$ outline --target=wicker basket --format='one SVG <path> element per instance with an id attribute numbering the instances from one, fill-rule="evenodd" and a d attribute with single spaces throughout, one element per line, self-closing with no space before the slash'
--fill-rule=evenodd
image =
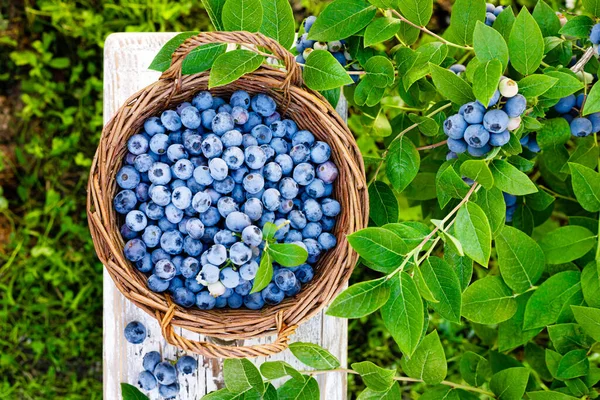
<path id="1" fill-rule="evenodd" d="M 368 203 L 363 162 L 353 136 L 339 116 L 319 93 L 306 88 L 303 84 L 301 71 L 292 54 L 271 39 L 262 35 L 245 32 L 210 32 L 197 35 L 186 40 L 173 55 L 171 67 L 163 73 L 158 81 L 131 96 L 104 127 L 98 148 L 92 164 L 88 190 L 88 219 L 96 251 L 121 293 L 160 322 L 163 335 L 168 342 L 185 350 L 209 357 L 238 358 L 265 356 L 277 353 L 287 348 L 290 336 L 298 326 L 329 304 L 345 285 L 359 256 L 352 250 L 345 236 L 366 226 L 368 218 Z M 193 75 L 181 76 L 181 65 L 186 55 L 197 46 L 209 43 L 224 43 L 263 47 L 284 62 L 286 69 L 264 66 L 226 86 L 210 90 L 215 95 L 228 97 L 234 90 L 243 89 L 252 94 L 265 92 L 274 98 L 281 114 L 296 121 L 300 128 L 312 131 L 317 138 L 327 142 L 332 147 L 332 158 L 339 168 L 339 175 L 334 187 L 334 197 L 343 205 L 334 230 L 339 244 L 319 260 L 313 281 L 304 286 L 298 295 L 286 299 L 280 304 L 255 311 L 246 309 L 218 309 L 206 311 L 195 308 L 187 309 L 174 304 L 169 294 L 151 292 L 146 285 L 147 277 L 136 269 L 123 255 L 124 242 L 119 232 L 119 219 L 113 207 L 113 198 L 117 190 L 115 176 L 122 164 L 128 138 L 139 132 L 145 119 L 184 101 L 188 101 L 199 91 L 208 89 L 208 72 Z M 195 342 L 177 335 L 172 326 L 176 326 L 211 337 L 229 340 L 249 339 L 277 333 L 277 338 L 270 344 L 250 346 L 226 346 L 210 342 Z"/>

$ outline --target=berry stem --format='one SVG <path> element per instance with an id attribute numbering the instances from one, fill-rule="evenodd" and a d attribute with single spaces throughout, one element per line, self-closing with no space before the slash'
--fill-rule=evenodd
<path id="1" fill-rule="evenodd" d="M 571 71 L 576 73 L 580 71 L 584 68 L 588 61 L 590 61 L 593 56 L 595 51 L 593 47 L 589 47 L 586 51 L 573 67 L 571 67 Z"/>
<path id="2" fill-rule="evenodd" d="M 465 50 L 472 50 L 473 48 L 469 46 L 463 46 L 449 41 L 440 36 L 423 26 L 420 26 L 410 21 L 403 16 L 397 11 L 392 9 L 391 12 L 398 18 L 404 22 L 437 39 L 447 45 Z"/>
<path id="3" fill-rule="evenodd" d="M 447 140 L 443 140 L 445 141 L 440 142 L 425 146 L 415 148 L 419 151 L 426 150 L 427 150 L 439 147 L 445 145 L 447 142 Z"/>

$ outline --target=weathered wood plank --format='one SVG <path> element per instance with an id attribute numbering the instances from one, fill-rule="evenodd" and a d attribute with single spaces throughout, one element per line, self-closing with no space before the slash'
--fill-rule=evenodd
<path id="1" fill-rule="evenodd" d="M 128 301 L 116 288 L 106 270 L 104 276 L 104 366 L 104 398 L 110 400 L 121 399 L 119 383 L 126 382 L 133 384 L 137 383 L 137 376 L 142 369 L 142 356 L 152 350 L 160 351 L 163 357 L 174 359 L 183 353 L 175 347 L 167 344 L 161 335 L 158 322 Z M 105 124 L 131 94 L 156 80 L 160 74 L 147 68 L 154 56 L 163 44 L 176 33 L 120 33 L 111 35 L 105 42 L 104 61 L 104 118 Z M 347 356 L 347 320 L 329 317 L 320 313 L 300 327 L 291 340 L 296 341 L 303 341 L 321 344 L 335 355 L 345 367 Z M 200 369 L 196 374 L 180 379 L 181 387 L 180 400 L 197 400 L 207 393 L 223 386 L 221 361 L 198 357 Z M 322 392 L 321 398 L 329 400 L 344 400 L 346 396 L 346 377 L 342 374 L 326 374 L 317 376 Z M 126 342 L 123 336 L 123 330 L 126 324 L 137 319 L 145 324 L 149 332 L 147 340 L 142 345 L 133 345 Z M 289 350 L 269 358 L 269 360 L 283 360 L 299 368 L 304 368 L 294 359 Z M 180 330 L 186 337 L 198 340 L 202 337 L 192 332 Z M 338 112 L 345 117 L 347 113 L 346 102 L 340 102 Z M 261 338 L 247 343 L 264 343 L 272 338 Z M 148 396 L 153 400 L 160 399 L 156 390 Z M 264 362 L 265 358 L 256 360 L 257 363 Z"/>

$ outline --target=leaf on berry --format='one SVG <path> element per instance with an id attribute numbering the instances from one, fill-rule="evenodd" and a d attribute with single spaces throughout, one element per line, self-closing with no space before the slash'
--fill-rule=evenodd
<path id="1" fill-rule="evenodd" d="M 449 28 L 447 31 L 447 35 L 448 39 L 455 43 L 462 45 L 469 45 L 473 43 L 473 34 L 477 21 L 483 22 L 485 20 L 486 8 L 485 0 L 458 0 L 453 4 Z"/>
<path id="2" fill-rule="evenodd" d="M 508 320 L 514 315 L 517 310 L 517 304 L 512 292 L 509 287 L 505 284 L 501 277 L 489 275 L 484 278 L 478 280 L 469 286 L 463 294 L 463 300 L 462 315 L 467 319 L 473 322 L 481 324 L 496 324 Z"/>
<path id="3" fill-rule="evenodd" d="M 394 383 L 395 370 L 384 369 L 369 361 L 364 361 L 351 364 L 351 368 L 355 371 L 358 372 L 365 383 L 367 387 L 377 392 L 382 392 L 388 390 Z"/>
<path id="4" fill-rule="evenodd" d="M 569 36 L 577 38 L 588 38 L 591 30 L 595 22 L 588 16 L 583 15 L 579 15 L 572 18 L 567 21 L 564 26 L 560 29 L 559 33 L 565 36 Z"/>
<path id="5" fill-rule="evenodd" d="M 403 240 L 395 234 L 391 234 L 388 229 L 370 227 L 355 232 L 347 236 L 349 242 L 355 251 L 363 258 L 369 262 L 374 264 L 379 268 L 375 269 L 382 272 L 391 272 L 401 263 L 407 251 L 407 247 Z"/>
<path id="6" fill-rule="evenodd" d="M 572 163 L 568 163 L 570 169 L 572 180 L 573 190 L 577 199 L 585 210 L 592 212 L 600 211 L 600 174 L 592 169 L 580 164 Z"/>
<path id="7" fill-rule="evenodd" d="M 254 282 L 251 293 L 256 293 L 267 287 L 271 280 L 273 275 L 273 269 L 272 264 L 273 260 L 272 257 L 268 251 L 263 251 L 259 266 Z"/>
<path id="8" fill-rule="evenodd" d="M 235 393 L 242 393 L 247 391 L 253 389 L 262 394 L 265 390 L 262 376 L 256 366 L 246 359 L 225 359 L 223 366 L 223 373 L 225 384 L 228 390 Z"/>
<path id="9" fill-rule="evenodd" d="M 187 55 L 182 64 L 182 74 L 186 75 L 199 73 L 207 70 L 211 68 L 216 58 L 225 52 L 227 44 L 208 44 L 202 45 L 194 49 Z"/>
<path id="10" fill-rule="evenodd" d="M 421 341 L 411 358 L 404 357 L 400 360 L 403 371 L 410 377 L 423 380 L 426 384 L 438 384 L 446 377 L 447 371 L 447 364 L 444 349 L 439 338 L 437 331 L 434 330 Z"/>
<path id="11" fill-rule="evenodd" d="M 359 318 L 371 314 L 383 306 L 388 300 L 390 296 L 390 282 L 384 277 L 378 279 L 358 283 L 351 286 L 337 296 L 327 310 L 327 315 L 345 318 Z"/>
<path id="12" fill-rule="evenodd" d="M 520 93 L 527 98 L 537 97 L 545 93 L 557 83 L 558 79 L 547 75 L 537 74 L 533 74 L 523 78 L 518 82 L 519 88 Z"/>
<path id="13" fill-rule="evenodd" d="M 529 369 L 522 367 L 506 368 L 498 372 L 493 375 L 490 381 L 490 389 L 501 399 L 511 400 L 514 399 L 521 399 L 524 395 L 529 377 Z"/>
<path id="14" fill-rule="evenodd" d="M 292 8 L 289 1 L 285 0 L 261 0 L 263 11 L 262 25 L 260 27 L 259 31 L 269 37 L 274 39 L 286 48 L 290 48 L 294 42 L 295 32 L 295 22 Z"/>
<path id="15" fill-rule="evenodd" d="M 498 90 L 498 84 L 499 80 L 502 75 L 502 64 L 497 60 L 492 60 L 481 63 L 476 70 L 473 81 L 473 91 L 476 98 L 478 100 L 483 104 L 489 104 L 496 91 Z"/>
<path id="16" fill-rule="evenodd" d="M 228 31 L 241 31 L 256 32 L 260 29 L 263 19 L 263 8 L 261 0 L 227 0 L 223 6 L 222 11 L 223 28 Z"/>
<path id="17" fill-rule="evenodd" d="M 329 90 L 353 83 L 352 79 L 347 73 L 340 63 L 333 57 L 329 51 L 321 50 L 316 50 L 311 52 L 306 61 L 303 74 L 306 85 L 313 90 Z"/>
<path id="18" fill-rule="evenodd" d="M 315 378 L 308 376 L 303 376 L 303 379 L 290 379 L 277 389 L 277 399 L 291 399 L 314 400 L 320 400 L 320 392 L 318 383 Z"/>
<path id="19" fill-rule="evenodd" d="M 438 302 L 429 304 L 433 309 L 444 318 L 451 322 L 459 323 L 460 319 L 462 303 L 461 295 L 462 291 L 459 279 L 454 269 L 446 262 L 440 258 L 431 256 L 424 261 L 420 268 L 424 280 Z"/>
<path id="20" fill-rule="evenodd" d="M 534 73 L 540 65 L 544 54 L 544 42 L 541 30 L 534 19 L 526 8 L 522 8 L 512 28 L 509 39 L 508 44 L 511 65 L 519 72 L 524 75 L 528 75 Z"/>
<path id="21" fill-rule="evenodd" d="M 410 21 L 420 26 L 426 26 L 431 18 L 433 11 L 433 0 L 402 0 L 397 3 L 397 5 L 403 15 Z"/>
<path id="22" fill-rule="evenodd" d="M 545 1 L 541 0 L 537 2 L 532 14 L 533 17 L 537 23 L 544 37 L 549 36 L 556 36 L 561 28 L 561 24 L 559 19 L 557 15 L 553 9 Z"/>
<path id="23" fill-rule="evenodd" d="M 226 85 L 238 79 L 248 73 L 255 71 L 262 64 L 264 57 L 252 51 L 248 50 L 238 49 L 223 54 L 217 57 L 210 72 L 209 81 L 209 88 L 212 88 Z"/>
<path id="24" fill-rule="evenodd" d="M 301 362 L 306 365 L 316 369 L 323 369 L 328 370 L 337 368 L 340 366 L 340 362 L 329 352 L 323 348 L 315 344 L 304 342 L 293 342 L 295 343 L 290 343 L 289 348 L 293 355 Z"/>
<path id="25" fill-rule="evenodd" d="M 585 9 L 593 15 L 597 17 L 600 17 L 600 0 L 582 0 L 582 4 Z"/>
<path id="26" fill-rule="evenodd" d="M 399 212 L 398 201 L 392 189 L 385 183 L 381 181 L 375 181 L 368 188 L 370 203 L 369 212 L 370 218 L 374 221 L 376 225 L 381 226 L 398 221 Z"/>
<path id="27" fill-rule="evenodd" d="M 291 267 L 298 266 L 306 262 L 308 256 L 308 252 L 304 247 L 291 243 L 277 243 L 269 246 L 266 250 L 274 261 L 285 267 Z"/>
<path id="28" fill-rule="evenodd" d="M 577 306 L 573 305 L 571 307 L 573 311 L 575 318 L 577 322 L 584 330 L 587 334 L 593 338 L 596 342 L 600 342 L 600 309 L 596 308 L 589 307 Z"/>
<path id="29" fill-rule="evenodd" d="M 397 19 L 388 17 L 375 18 L 366 28 L 364 35 L 364 46 L 369 46 L 380 43 L 392 38 L 400 30 L 402 22 Z"/>
<path id="30" fill-rule="evenodd" d="M 596 243 L 597 239 L 593 233 L 584 227 L 571 225 L 559 228 L 548 233 L 541 238 L 538 243 L 546 255 L 546 262 L 549 264 L 560 264 L 569 262 L 577 259 L 585 255 L 588 251 L 592 249 Z"/>
<path id="31" fill-rule="evenodd" d="M 487 217 L 481 208 L 473 202 L 467 202 L 458 212 L 456 219 L 456 225 L 455 234 L 461 243 L 466 254 L 475 261 L 487 268 L 491 252 L 491 229 Z"/>
<path id="32" fill-rule="evenodd" d="M 476 100 L 472 90 L 468 83 L 451 71 L 436 65 L 431 65 L 431 74 L 434 84 L 441 95 L 456 104 L 460 105 Z"/>
<path id="33" fill-rule="evenodd" d="M 158 53 L 154 58 L 152 62 L 148 68 L 152 70 L 163 72 L 167 70 L 171 64 L 172 55 L 179 46 L 187 39 L 197 34 L 197 31 L 192 31 L 188 32 L 183 32 L 178 34 L 168 41 L 163 46 Z"/>
<path id="34" fill-rule="evenodd" d="M 365 63 L 364 68 L 366 75 L 363 79 L 368 80 L 370 84 L 382 88 L 389 86 L 394 83 L 394 68 L 391 62 L 387 57 L 381 56 L 373 56 Z"/>
<path id="35" fill-rule="evenodd" d="M 204 8 L 207 12 L 212 23 L 216 30 L 224 30 L 222 19 L 222 12 L 224 4 L 228 0 L 201 0 L 202 4 Z"/>
<path id="36" fill-rule="evenodd" d="M 311 28 L 307 39 L 327 42 L 346 38 L 361 30 L 368 25 L 376 14 L 376 8 L 363 0 L 335 0 L 324 8 Z"/>
<path id="37" fill-rule="evenodd" d="M 569 73 L 556 71 L 549 71 L 544 74 L 558 80 L 549 90 L 547 90 L 543 95 L 544 97 L 554 99 L 560 99 L 568 96 L 575 93 L 583 88 L 583 83 L 577 78 Z"/>
<path id="38" fill-rule="evenodd" d="M 534 193 L 538 191 L 537 187 L 531 181 L 528 176 L 504 160 L 495 160 L 491 163 L 490 168 L 494 177 L 495 186 L 507 193 L 515 195 L 524 195 Z"/>
<path id="39" fill-rule="evenodd" d="M 121 389 L 123 400 L 148 400 L 149 398 L 145 395 L 138 389 L 134 386 L 126 383 L 121 383 Z"/>
<path id="40" fill-rule="evenodd" d="M 386 167 L 387 176 L 393 186 L 397 191 L 402 192 L 416 176 L 419 170 L 420 164 L 420 156 L 411 140 L 404 135 L 402 138 L 394 140 L 391 144 L 388 151 Z"/>
<path id="41" fill-rule="evenodd" d="M 477 21 L 473 36 L 473 47 L 478 60 L 482 63 L 494 60 L 501 62 L 502 70 L 505 70 L 508 65 L 508 47 L 505 40 L 498 31 L 486 25 L 480 21 Z"/>

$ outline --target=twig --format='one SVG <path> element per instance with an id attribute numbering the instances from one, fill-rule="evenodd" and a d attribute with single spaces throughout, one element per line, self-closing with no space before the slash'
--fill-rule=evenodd
<path id="1" fill-rule="evenodd" d="M 590 60 L 593 56 L 595 52 L 594 48 L 590 46 L 586 51 L 573 67 L 571 67 L 571 71 L 575 73 L 581 71 L 584 67 Z"/>
<path id="2" fill-rule="evenodd" d="M 579 202 L 575 199 L 564 195 L 562 195 L 542 185 L 538 185 L 538 187 L 542 189 L 555 196 L 556 197 L 560 198 L 574 202 Z"/>
<path id="3" fill-rule="evenodd" d="M 427 150 L 439 147 L 445 145 L 447 142 L 447 140 L 444 140 L 444 141 L 429 145 L 416 148 L 417 151 Z"/>

